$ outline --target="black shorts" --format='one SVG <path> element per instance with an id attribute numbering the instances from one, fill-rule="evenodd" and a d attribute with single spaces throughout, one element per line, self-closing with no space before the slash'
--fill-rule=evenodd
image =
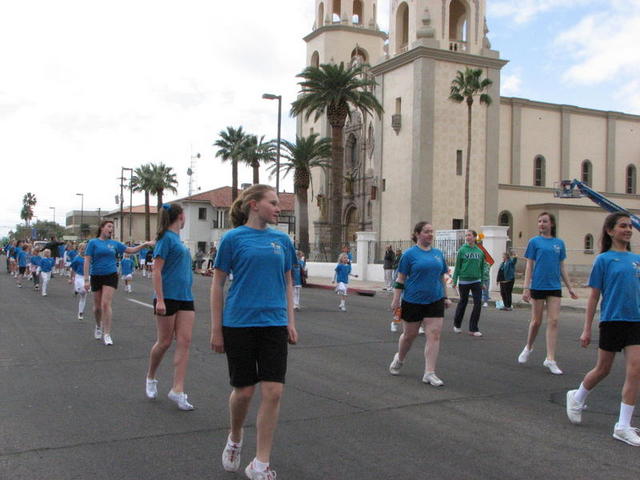
<path id="1" fill-rule="evenodd" d="M 22 275 L 25 273 L 26 269 L 26 267 L 24 266 L 20 266 L 18 267 L 19 271 L 19 274 Z"/>
<path id="2" fill-rule="evenodd" d="M 157 299 L 153 299 L 154 315 L 161 316 L 171 316 L 175 314 L 179 311 L 194 311 L 194 301 L 189 301 L 168 299 L 164 299 L 166 309 L 166 313 L 163 315 L 158 314 L 156 311 L 156 307 Z"/>
<path id="3" fill-rule="evenodd" d="M 599 342 L 599 348 L 606 351 L 613 352 L 621 352 L 626 346 L 635 345 L 640 345 L 640 322 L 614 321 L 604 321 L 599 324 L 600 333 Z"/>
<path id="4" fill-rule="evenodd" d="M 117 289 L 118 285 L 118 276 L 117 272 L 113 272 L 115 273 L 104 275 L 91 275 L 90 278 L 91 291 L 96 292 L 101 290 L 103 286 L 113 287 L 111 288 Z"/>
<path id="5" fill-rule="evenodd" d="M 401 319 L 407 322 L 420 322 L 425 318 L 443 318 L 445 309 L 444 302 L 444 298 L 429 304 L 423 304 L 411 303 L 403 300 L 401 303 Z"/>
<path id="6" fill-rule="evenodd" d="M 541 300 L 547 299 L 549 297 L 562 297 L 562 292 L 560 289 L 556 290 L 539 290 L 531 289 L 530 291 L 532 299 Z"/>
<path id="7" fill-rule="evenodd" d="M 254 385 L 262 381 L 285 383 L 287 364 L 288 342 L 288 329 L 284 326 L 276 327 L 223 327 L 223 334 L 224 346 L 227 358 L 230 379 L 230 383 L 233 387 L 240 388 Z"/>

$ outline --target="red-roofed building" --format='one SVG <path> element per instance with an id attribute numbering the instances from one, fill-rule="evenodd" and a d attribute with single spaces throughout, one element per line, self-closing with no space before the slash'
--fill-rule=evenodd
<path id="1" fill-rule="evenodd" d="M 232 228 L 229 218 L 229 212 L 232 204 L 231 187 L 227 186 L 191 195 L 174 201 L 182 205 L 185 211 L 187 220 L 184 228 L 181 232 L 181 237 L 185 244 L 194 252 L 201 250 L 207 253 L 212 245 L 217 245 L 223 234 Z M 281 192 L 279 195 L 281 210 L 278 228 L 293 237 L 295 231 L 294 194 Z"/>
<path id="2" fill-rule="evenodd" d="M 121 237 L 120 218 L 120 208 L 114 209 L 103 216 L 104 220 L 112 220 L 114 224 L 113 238 L 119 241 L 137 243 L 145 241 L 145 205 L 136 205 L 131 208 L 131 215 L 129 206 L 123 206 L 123 222 L 124 230 Z M 150 206 L 150 235 L 151 239 L 155 239 L 157 228 L 157 206 Z"/>

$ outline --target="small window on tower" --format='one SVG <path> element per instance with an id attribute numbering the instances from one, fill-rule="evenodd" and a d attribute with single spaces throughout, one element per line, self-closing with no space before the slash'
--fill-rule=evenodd
<path id="1" fill-rule="evenodd" d="M 401 114 L 402 112 L 402 102 L 401 97 L 397 97 L 395 100 L 395 113 L 397 114 Z"/>
<path id="2" fill-rule="evenodd" d="M 463 163 L 462 150 L 457 150 L 456 153 L 456 175 L 460 177 L 463 173 Z"/>
<path id="3" fill-rule="evenodd" d="M 205 208 L 199 208 L 198 211 L 198 219 L 201 220 L 206 220 L 207 218 L 207 209 Z"/>

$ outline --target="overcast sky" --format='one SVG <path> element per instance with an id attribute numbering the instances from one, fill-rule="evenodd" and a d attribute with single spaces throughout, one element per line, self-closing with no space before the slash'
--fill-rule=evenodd
<path id="1" fill-rule="evenodd" d="M 312 30 L 314 0 L 251 0 L 228 2 L 206 0 L 156 1 L 32 0 L 25 2 L 2 0 L 0 22 L 0 154 L 3 183 L 0 211 L 0 236 L 18 223 L 22 196 L 28 191 L 37 195 L 36 217 L 51 220 L 54 206 L 58 223 L 64 223 L 65 212 L 80 208 L 78 193 L 84 193 L 84 209 L 115 209 L 120 167 L 136 167 L 147 162 L 164 162 L 178 172 L 179 196 L 186 196 L 191 155 L 202 154 L 195 166 L 195 184 L 204 190 L 230 184 L 230 168 L 214 158 L 216 134 L 227 126 L 243 126 L 247 131 L 275 139 L 277 102 L 260 99 L 265 92 L 283 95 L 283 114 L 298 91 L 295 76 L 304 68 L 305 45 L 301 38 Z M 640 21 L 640 0 L 489 0 L 488 23 L 493 47 L 511 62 L 503 69 L 502 95 L 640 114 L 640 49 L 636 48 Z M 388 30 L 389 0 L 379 0 L 380 28 Z M 283 115 L 283 138 L 295 139 L 295 121 Z M 241 167 L 240 182 L 251 182 L 251 170 Z M 291 178 L 281 182 L 291 192 Z M 134 196 L 134 204 L 142 203 L 143 196 Z"/>

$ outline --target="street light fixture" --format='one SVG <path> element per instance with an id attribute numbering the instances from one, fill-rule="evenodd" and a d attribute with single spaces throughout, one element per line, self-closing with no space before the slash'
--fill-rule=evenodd
<path id="1" fill-rule="evenodd" d="M 82 193 L 76 193 L 76 196 L 80 196 L 81 198 L 81 217 L 80 222 L 79 235 L 81 240 L 84 239 L 83 234 L 82 227 L 83 229 L 83 210 L 84 194 Z"/>
<path id="2" fill-rule="evenodd" d="M 280 167 L 280 155 L 281 133 L 281 112 L 282 96 L 268 93 L 264 93 L 262 96 L 263 99 L 272 100 L 278 100 L 278 116 L 277 139 L 276 166 L 276 193 L 279 193 Z"/>

